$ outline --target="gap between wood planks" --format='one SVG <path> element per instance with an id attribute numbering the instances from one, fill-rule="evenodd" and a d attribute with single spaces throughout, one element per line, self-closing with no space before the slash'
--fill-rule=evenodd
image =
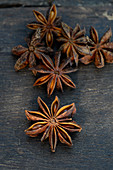
<path id="1" fill-rule="evenodd" d="M 45 4 L 41 5 L 26 5 L 18 3 L 16 4 L 4 4 L 0 5 L 0 8 L 7 8 L 20 7 L 48 7 L 49 5 L 50 4 L 45 5 L 47 4 L 43 5 Z"/>
<path id="2" fill-rule="evenodd" d="M 14 3 L 8 4 L 10 3 L 4 3 L 0 5 L 0 8 L 7 8 L 20 7 L 45 7 L 52 6 L 54 0 L 47 0 L 43 2 L 39 2 L 41 3 L 37 5 L 30 5 L 19 3 Z M 58 6 L 57 4 L 56 6 Z"/>

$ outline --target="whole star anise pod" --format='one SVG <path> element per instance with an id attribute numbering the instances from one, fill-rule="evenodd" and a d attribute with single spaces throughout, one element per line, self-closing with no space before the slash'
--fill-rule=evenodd
<path id="1" fill-rule="evenodd" d="M 31 69 L 35 71 L 35 72 L 42 73 L 45 75 L 38 79 L 37 79 L 35 83 L 34 82 L 34 86 L 42 85 L 43 84 L 47 82 L 48 82 L 47 89 L 48 96 L 49 95 L 51 95 L 54 91 L 56 84 L 58 89 L 62 89 L 60 90 L 63 91 L 63 89 L 61 81 L 68 86 L 73 87 L 71 88 L 75 88 L 76 87 L 74 83 L 72 81 L 70 77 L 65 74 L 68 73 L 69 73 L 77 71 L 77 69 L 70 68 L 70 66 L 68 69 L 67 65 L 69 64 L 70 60 L 71 59 L 69 59 L 65 61 L 61 63 L 63 64 L 60 64 L 60 59 L 61 53 L 59 52 L 57 52 L 55 58 L 55 66 L 53 62 L 49 56 L 42 55 L 42 60 L 43 64 L 38 66 L 34 68 Z"/>
<path id="2" fill-rule="evenodd" d="M 25 67 L 29 64 L 30 69 L 31 68 L 35 66 L 36 66 L 36 58 L 39 59 L 41 58 L 42 53 L 46 53 L 45 52 L 47 53 L 48 49 L 45 47 L 43 45 L 38 39 L 35 39 L 31 41 L 30 40 L 29 38 L 27 41 L 28 48 L 24 47 L 21 45 L 19 45 L 15 47 L 12 49 L 12 53 L 15 55 L 20 56 L 20 57 L 16 62 L 15 66 L 14 67 L 16 71 L 17 71 L 24 68 Z"/>
<path id="3" fill-rule="evenodd" d="M 57 143 L 57 138 L 59 138 L 60 142 L 63 143 L 67 144 L 68 146 L 72 146 L 72 142 L 71 138 L 68 133 L 69 132 L 79 132 L 83 129 L 74 121 L 72 121 L 72 117 L 76 112 L 76 108 L 74 103 L 64 106 L 59 109 L 59 107 L 60 103 L 58 98 L 56 95 L 55 99 L 51 105 L 51 113 L 48 107 L 40 97 L 38 97 L 38 103 L 40 107 L 41 111 L 29 111 L 25 110 L 25 113 L 28 120 L 31 120 L 36 122 L 26 130 L 25 131 L 26 134 L 32 137 L 36 137 L 41 133 L 43 132 L 43 137 L 42 135 L 41 141 L 43 141 L 49 137 L 49 142 L 51 147 L 51 151 L 54 152 L 55 152 L 56 147 Z"/>
<path id="4" fill-rule="evenodd" d="M 51 8 L 50 9 L 49 14 L 46 20 L 46 18 L 45 18 L 43 14 L 39 12 L 34 10 L 35 11 L 33 11 L 36 18 L 38 22 L 39 23 L 32 23 L 27 25 L 28 28 L 35 30 L 37 30 L 37 28 L 41 28 L 41 37 L 44 38 L 42 37 L 46 36 L 46 40 L 47 46 L 51 47 L 53 43 L 53 33 L 56 33 L 54 34 L 59 35 L 61 32 L 61 28 L 58 28 L 57 25 L 59 25 L 60 21 L 60 19 L 61 18 L 57 17 L 57 10 L 55 5 L 53 4 Z"/>
<path id="5" fill-rule="evenodd" d="M 60 48 L 63 52 L 67 54 L 67 58 L 71 58 L 71 61 L 75 61 L 77 67 L 78 65 L 78 59 L 79 55 L 89 54 L 90 53 L 89 49 L 87 45 L 87 41 L 85 35 L 85 29 L 81 30 L 79 25 L 78 23 L 74 29 L 73 29 L 66 24 L 64 23 L 62 23 L 62 36 L 57 39 L 59 41 L 63 42 L 63 43 Z"/>
<path id="6" fill-rule="evenodd" d="M 95 28 L 91 27 L 90 33 L 91 35 L 91 39 L 89 39 L 89 42 L 88 42 L 90 50 L 92 54 L 93 55 L 86 55 L 82 58 L 80 60 L 82 63 L 87 64 L 88 64 L 94 61 L 95 62 L 95 66 L 98 68 L 100 68 L 104 67 L 104 61 L 106 61 L 108 63 L 113 63 L 113 42 L 109 42 L 110 39 L 112 35 L 112 32 L 110 28 L 105 34 L 104 34 L 100 40 L 99 42 L 99 37 L 97 32 Z"/>

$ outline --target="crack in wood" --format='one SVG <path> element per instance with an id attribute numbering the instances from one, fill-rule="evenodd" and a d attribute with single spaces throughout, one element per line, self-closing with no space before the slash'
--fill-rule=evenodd
<path id="1" fill-rule="evenodd" d="M 0 4 L 0 8 L 7 8 L 20 7 L 43 7 L 52 6 L 52 5 L 54 1 L 55 0 L 48 0 L 44 1 L 43 3 L 43 1 L 35 5 L 33 2 L 33 4 L 31 3 L 16 3 L 10 2 L 12 3 L 5 2 L 7 3 L 2 3 Z"/>
<path id="2" fill-rule="evenodd" d="M 22 7 L 23 5 L 19 3 L 15 4 L 2 4 L 1 3 L 0 8 L 5 8 L 18 7 Z"/>
<path id="3" fill-rule="evenodd" d="M 21 7 L 45 7 L 49 6 L 49 4 L 35 5 L 26 5 L 19 3 L 15 4 L 2 4 L 1 3 L 0 8 L 8 8 Z"/>

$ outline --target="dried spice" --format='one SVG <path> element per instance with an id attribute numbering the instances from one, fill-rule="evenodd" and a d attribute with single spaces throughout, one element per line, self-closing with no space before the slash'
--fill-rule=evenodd
<path id="1" fill-rule="evenodd" d="M 39 28 L 41 28 L 41 37 L 42 39 L 45 35 L 46 36 L 46 40 L 47 46 L 51 47 L 53 43 L 53 33 L 56 33 L 54 34 L 59 35 L 61 32 L 61 28 L 58 28 L 57 25 L 60 25 L 60 19 L 61 18 L 57 17 L 57 10 L 55 5 L 53 4 L 51 8 L 50 9 L 49 14 L 46 20 L 46 18 L 45 18 L 43 14 L 39 12 L 34 10 L 35 11 L 33 11 L 36 18 L 38 22 L 39 23 L 32 23 L 27 25 L 27 27 L 31 29 L 36 30 Z"/>
<path id="2" fill-rule="evenodd" d="M 36 67 L 31 70 L 34 70 L 35 72 L 42 73 L 45 75 L 38 79 L 37 79 L 35 83 L 34 82 L 34 86 L 42 85 L 43 84 L 47 82 L 48 82 L 47 89 L 48 96 L 49 95 L 51 95 L 54 91 L 56 84 L 58 89 L 61 89 L 62 92 L 63 90 L 63 89 L 61 81 L 68 86 L 73 87 L 71 88 L 75 88 L 76 87 L 74 83 L 72 81 L 70 77 L 65 74 L 77 71 L 77 69 L 70 68 L 70 66 L 68 69 L 67 65 L 69 64 L 70 60 L 71 59 L 69 59 L 65 61 L 60 64 L 60 59 L 61 53 L 59 52 L 57 52 L 55 58 L 55 66 L 54 64 L 50 57 L 48 56 L 43 55 L 41 58 L 42 58 L 42 60 L 43 64 Z"/>
<path id="3" fill-rule="evenodd" d="M 30 41 L 30 39 L 27 39 L 27 42 L 28 48 L 24 47 L 21 45 L 19 45 L 15 47 L 12 49 L 12 53 L 15 55 L 20 56 L 20 57 L 17 61 L 14 67 L 16 71 L 17 71 L 24 68 L 25 67 L 29 64 L 30 69 L 31 68 L 35 66 L 36 66 L 36 58 L 39 59 L 40 59 L 42 54 L 44 53 L 48 53 L 47 52 L 51 50 L 49 49 L 48 49 L 45 47 L 43 45 L 38 39 L 33 39 L 35 40 Z"/>
<path id="4" fill-rule="evenodd" d="M 104 34 L 100 40 L 99 42 L 99 38 L 98 33 L 95 28 L 91 27 L 90 33 L 91 35 L 91 40 L 90 38 L 88 42 L 92 55 L 86 55 L 82 58 L 80 60 L 82 63 L 87 64 L 88 64 L 94 61 L 95 65 L 97 68 L 101 68 L 104 67 L 104 62 L 106 61 L 108 63 L 113 63 L 113 42 L 109 42 L 110 39 L 112 35 L 112 32 L 110 28 L 105 34 Z"/>
<path id="5" fill-rule="evenodd" d="M 64 23 L 62 23 L 62 36 L 57 39 L 59 41 L 63 42 L 63 43 L 60 48 L 63 52 L 67 54 L 67 58 L 71 58 L 71 61 L 75 61 L 77 67 L 78 65 L 78 59 L 79 55 L 83 55 L 88 54 L 90 53 L 89 49 L 87 45 L 87 41 L 85 35 L 85 29 L 81 30 L 79 25 L 78 23 L 74 29 L 73 29 L 66 24 Z"/>
<path id="6" fill-rule="evenodd" d="M 112 33 L 110 28 L 99 41 L 98 33 L 95 28 L 91 27 L 91 38 L 85 36 L 85 29 L 81 30 L 81 29 L 78 23 L 74 29 L 73 29 L 63 22 L 61 25 L 61 18 L 57 16 L 57 10 L 55 5 L 53 4 L 48 11 L 46 17 L 41 13 L 35 10 L 33 11 L 36 18 L 38 22 L 29 24 L 26 26 L 36 32 L 32 36 L 32 38 L 27 41 L 28 48 L 18 45 L 11 50 L 14 55 L 20 56 L 15 65 L 15 70 L 17 71 L 29 65 L 30 68 L 35 76 L 38 72 L 44 74 L 42 77 L 38 78 L 34 84 L 34 86 L 41 85 L 47 83 L 47 91 L 48 95 L 51 95 L 56 87 L 62 91 L 63 91 L 62 82 L 68 86 L 74 88 L 76 87 L 69 76 L 65 74 L 77 71 L 77 69 L 72 67 L 68 67 L 69 63 L 71 66 L 75 62 L 77 67 L 79 59 L 83 64 L 88 64 L 94 61 L 97 68 L 100 68 L 104 66 L 104 62 L 113 63 L 113 42 L 109 42 Z M 51 105 L 51 111 L 42 99 L 38 96 L 38 102 L 40 109 L 39 111 L 31 111 L 25 110 L 25 113 L 28 120 L 34 121 L 34 124 L 24 131 L 26 134 L 32 137 L 37 137 L 40 133 L 44 133 L 41 139 L 42 142 L 49 137 L 49 142 L 51 147 L 51 151 L 55 152 L 56 147 L 57 143 L 57 138 L 59 138 L 60 142 L 71 146 L 72 142 L 71 138 L 68 132 L 80 132 L 82 129 L 76 122 L 72 120 L 72 116 L 76 113 L 76 108 L 74 103 L 64 106 L 59 109 L 60 103 L 58 98 L 56 95 L 55 99 Z M 50 48 L 53 44 L 53 35 L 56 35 L 54 39 L 56 42 L 56 36 L 58 41 L 62 43 L 59 51 L 61 51 L 67 55 L 67 60 L 61 62 L 61 52 L 57 52 L 55 55 L 55 65 L 50 57 L 50 53 L 54 51 Z M 42 42 L 46 39 L 47 48 Z M 37 65 L 37 59 L 43 61 Z M 52 0 L 47 1 L 51 6 Z"/>
<path id="7" fill-rule="evenodd" d="M 27 111 L 26 109 L 25 113 L 28 120 L 35 121 L 35 123 L 26 130 L 25 131 L 26 134 L 32 137 L 36 137 L 41 133 L 43 132 L 43 137 L 42 135 L 41 141 L 43 141 L 48 138 L 49 138 L 49 142 L 51 147 L 51 151 L 54 152 L 55 152 L 56 147 L 57 143 L 57 138 L 59 138 L 60 142 L 63 143 L 67 144 L 68 146 L 72 146 L 72 141 L 70 135 L 69 136 L 68 132 L 79 132 L 83 129 L 79 126 L 81 125 L 76 124 L 76 122 L 72 120 L 72 116 L 76 113 L 76 108 L 74 103 L 64 106 L 59 109 L 59 107 L 60 103 L 58 98 L 56 95 L 55 99 L 51 105 L 51 113 L 48 107 L 43 100 L 39 97 L 38 98 L 38 103 L 41 110 L 42 111 Z"/>

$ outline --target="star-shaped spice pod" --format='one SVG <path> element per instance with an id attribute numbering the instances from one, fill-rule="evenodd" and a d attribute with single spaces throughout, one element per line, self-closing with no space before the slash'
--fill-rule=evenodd
<path id="1" fill-rule="evenodd" d="M 71 61 L 75 61 L 77 67 L 78 65 L 78 59 L 79 55 L 83 55 L 88 54 L 90 53 L 89 49 L 87 45 L 87 41 L 85 35 L 85 29 L 81 30 L 79 25 L 78 23 L 74 29 L 73 29 L 66 24 L 64 23 L 62 23 L 62 36 L 57 39 L 58 41 L 63 42 L 63 43 L 60 48 L 63 52 L 67 54 L 67 58 L 71 58 Z"/>
<path id="2" fill-rule="evenodd" d="M 91 37 L 91 39 L 89 39 L 89 47 L 92 54 L 93 55 L 86 55 L 82 58 L 79 60 L 83 63 L 86 64 L 88 64 L 94 61 L 95 62 L 95 66 L 98 68 L 100 68 L 104 67 L 104 62 L 106 61 L 108 63 L 113 63 L 113 42 L 109 42 L 110 39 L 112 35 L 112 32 L 110 28 L 105 34 L 104 34 L 100 40 L 99 42 L 99 37 L 97 32 L 95 28 L 91 27 L 90 33 Z"/>
<path id="3" fill-rule="evenodd" d="M 58 89 L 62 89 L 60 90 L 63 91 L 63 89 L 61 81 L 68 86 L 73 87 L 71 88 L 75 88 L 76 87 L 74 83 L 72 81 L 70 77 L 65 74 L 77 71 L 77 69 L 74 69 L 69 67 L 69 68 L 67 67 L 70 61 L 70 59 L 69 59 L 65 61 L 60 64 L 60 59 L 61 53 L 59 52 L 57 52 L 55 58 L 55 66 L 54 64 L 50 57 L 48 56 L 42 55 L 42 60 L 43 64 L 38 66 L 34 68 L 31 69 L 35 71 L 35 72 L 42 73 L 45 75 L 38 79 L 37 79 L 35 83 L 34 82 L 34 86 L 42 85 L 43 84 L 47 82 L 48 82 L 47 89 L 48 96 L 49 95 L 51 95 L 54 91 L 56 84 Z"/>
<path id="4" fill-rule="evenodd" d="M 38 103 L 40 107 L 41 111 L 29 111 L 25 110 L 26 116 L 28 120 L 34 121 L 37 123 L 35 123 L 26 130 L 25 131 L 26 134 L 32 137 L 36 137 L 41 133 L 43 132 L 43 137 L 42 135 L 41 141 L 43 141 L 49 137 L 49 142 L 51 147 L 51 151 L 54 152 L 55 152 L 56 147 L 57 143 L 57 138 L 59 138 L 60 142 L 63 143 L 67 144 L 68 146 L 72 146 L 72 142 L 71 138 L 68 133 L 69 132 L 79 132 L 83 129 L 79 126 L 81 125 L 76 124 L 76 122 L 72 120 L 72 116 L 76 113 L 76 108 L 74 103 L 64 106 L 59 109 L 59 107 L 60 103 L 58 98 L 56 95 L 55 99 L 51 105 L 51 113 L 48 107 L 40 97 L 38 97 Z"/>
<path id="5" fill-rule="evenodd" d="M 40 59 L 42 54 L 51 51 L 49 48 L 44 47 L 42 43 L 38 40 L 40 39 L 35 39 L 31 41 L 29 40 L 31 39 L 27 39 L 27 42 L 28 48 L 24 47 L 21 45 L 19 45 L 15 47 L 12 49 L 12 53 L 15 55 L 20 56 L 20 57 L 16 62 L 16 63 L 14 67 L 16 71 L 17 71 L 24 68 L 25 67 L 29 64 L 30 69 L 31 68 L 35 66 L 36 66 L 36 58 L 39 59 Z"/>
<path id="6" fill-rule="evenodd" d="M 45 18 L 43 14 L 39 12 L 34 10 L 35 11 L 33 11 L 36 18 L 38 22 L 39 23 L 32 23 L 27 25 L 27 27 L 31 29 L 36 30 L 39 28 L 41 28 L 41 37 L 44 38 L 42 37 L 46 36 L 46 40 L 47 46 L 51 47 L 53 43 L 53 33 L 56 33 L 54 34 L 59 35 L 61 32 L 61 28 L 59 28 L 56 26 L 60 24 L 60 19 L 61 18 L 57 17 L 57 10 L 55 5 L 53 4 L 51 8 L 50 9 L 49 14 L 46 20 L 46 18 Z"/>

